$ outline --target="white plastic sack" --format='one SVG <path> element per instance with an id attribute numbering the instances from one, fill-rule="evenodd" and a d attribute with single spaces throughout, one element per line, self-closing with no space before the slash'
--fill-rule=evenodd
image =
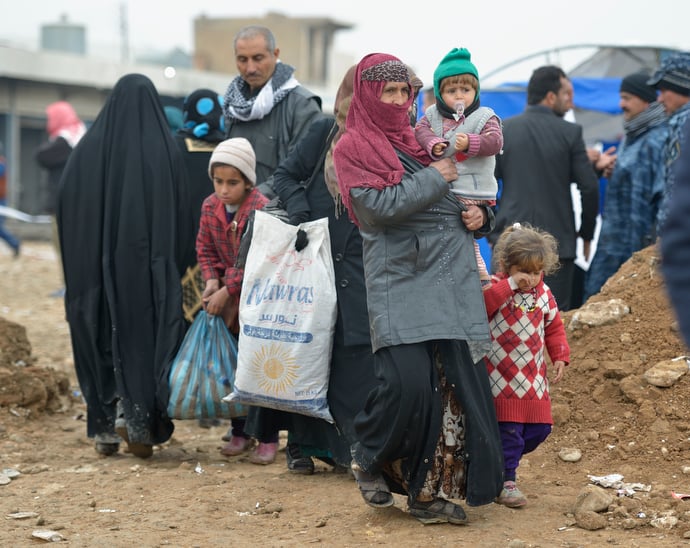
<path id="1" fill-rule="evenodd" d="M 247 256 L 239 307 L 238 365 L 232 393 L 223 399 L 254 405 L 304 414 L 333 422 L 327 403 L 328 380 L 336 313 L 336 295 L 327 218 L 291 226 L 261 211 L 256 211 L 251 245 Z M 301 228 L 307 233 L 309 243 L 300 253 L 294 249 L 297 231 Z"/>

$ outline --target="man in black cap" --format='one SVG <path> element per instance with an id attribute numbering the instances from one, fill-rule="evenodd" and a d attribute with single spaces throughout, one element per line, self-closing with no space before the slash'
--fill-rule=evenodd
<path id="1" fill-rule="evenodd" d="M 595 255 L 586 274 L 584 299 L 598 292 L 603 285 L 633 253 L 655 242 L 658 210 L 665 182 L 665 175 L 663 154 L 668 131 L 663 105 L 657 101 L 657 90 L 647 82 L 650 76 L 642 71 L 624 77 L 620 86 L 620 107 L 623 112 L 625 136 L 619 146 L 615 166 L 611 175 L 606 174 L 608 181 L 602 217 L 602 224 Z"/>
<path id="2" fill-rule="evenodd" d="M 666 179 L 663 200 L 660 208 L 658 220 L 658 230 L 663 236 L 663 228 L 673 189 L 675 177 L 674 163 L 684 145 L 683 140 L 683 126 L 690 117 L 690 52 L 679 52 L 667 57 L 647 83 L 659 90 L 658 102 L 662 103 L 668 115 L 669 133 L 665 147 L 664 160 L 666 167 Z"/>

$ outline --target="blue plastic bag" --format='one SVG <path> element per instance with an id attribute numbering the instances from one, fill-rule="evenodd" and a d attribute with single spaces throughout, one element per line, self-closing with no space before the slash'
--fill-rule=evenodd
<path id="1" fill-rule="evenodd" d="M 186 335 L 172 364 L 169 377 L 170 397 L 167 408 L 168 415 L 174 419 L 229 418 L 246 415 L 246 407 L 236 402 L 226 402 L 221 399 L 233 390 L 237 361 L 237 343 L 219 316 L 212 316 L 201 310 L 196 316 Z"/>

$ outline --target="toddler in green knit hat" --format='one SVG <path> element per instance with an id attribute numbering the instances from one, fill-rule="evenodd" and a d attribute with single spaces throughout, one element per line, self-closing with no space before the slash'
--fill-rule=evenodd
<path id="1" fill-rule="evenodd" d="M 472 205 L 491 206 L 496 204 L 497 182 L 494 175 L 495 157 L 503 147 L 502 122 L 491 108 L 480 106 L 480 88 L 478 71 L 472 62 L 470 52 L 464 48 L 453 48 L 441 61 L 434 73 L 434 85 L 435 105 L 428 106 L 424 115 L 416 124 L 415 134 L 418 141 L 434 161 L 446 157 L 454 157 L 459 177 L 451 183 L 451 190 L 465 207 Z M 487 268 L 480 254 L 479 247 L 475 241 L 475 249 L 480 277 L 483 284 L 488 283 L 490 278 Z"/>

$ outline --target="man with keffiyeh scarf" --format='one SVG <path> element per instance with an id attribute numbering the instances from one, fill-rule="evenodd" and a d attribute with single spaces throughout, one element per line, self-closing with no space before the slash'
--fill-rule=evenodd
<path id="1" fill-rule="evenodd" d="M 234 40 L 235 59 L 239 75 L 232 80 L 224 96 L 223 107 L 228 137 L 245 137 L 251 142 L 256 153 L 257 188 L 269 197 L 274 197 L 272 181 L 273 173 L 278 165 L 286 156 L 309 125 L 321 112 L 321 99 L 301 85 L 293 75 L 295 68 L 279 61 L 279 50 L 276 46 L 274 36 L 268 28 L 259 26 L 249 26 L 240 30 Z"/>
<path id="2" fill-rule="evenodd" d="M 272 31 L 262 26 L 247 26 L 238 32 L 234 40 L 234 54 L 239 75 L 232 80 L 223 98 L 223 111 L 228 138 L 243 137 L 250 141 L 256 154 L 256 188 L 270 199 L 276 195 L 273 189 L 273 175 L 280 162 L 286 157 L 313 121 L 321 115 L 321 99 L 301 85 L 293 75 L 295 69 L 279 60 L 279 52 Z M 241 418 L 234 419 L 232 428 L 223 439 L 229 442 L 222 449 L 223 454 L 232 456 L 243 453 L 250 445 L 249 435 L 254 435 L 261 443 L 259 448 L 264 450 L 252 454 L 252 462 L 259 464 L 269 464 L 274 461 L 279 429 L 290 430 L 290 413 L 265 408 L 251 407 L 246 422 L 246 430 Z M 309 458 L 302 455 L 299 445 L 293 443 L 289 434 L 287 453 L 289 466 L 309 465 Z"/>

